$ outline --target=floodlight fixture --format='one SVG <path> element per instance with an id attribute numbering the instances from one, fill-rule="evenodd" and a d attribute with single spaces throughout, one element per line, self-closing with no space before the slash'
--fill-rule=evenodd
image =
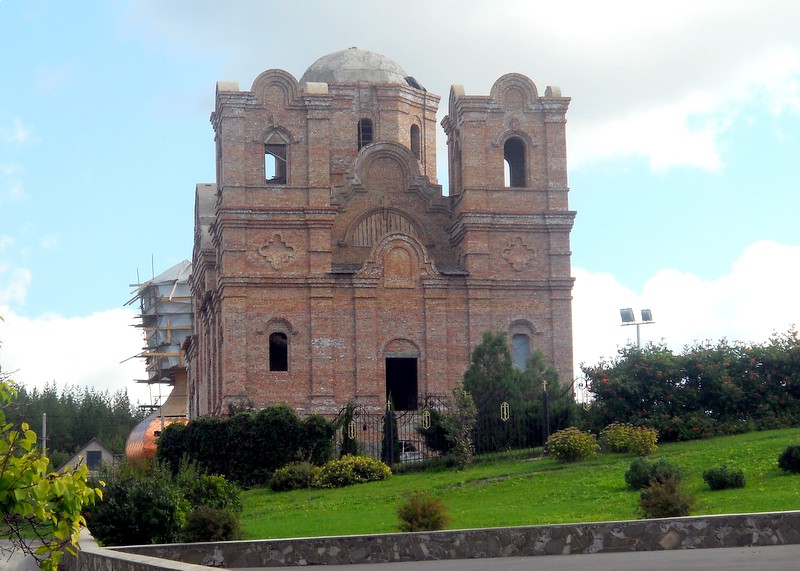
<path id="1" fill-rule="evenodd" d="M 622 322 L 622 326 L 635 325 L 637 333 L 637 347 L 641 347 L 640 340 L 640 325 L 654 323 L 651 309 L 645 309 L 641 310 L 642 321 L 638 323 L 635 319 L 635 315 L 632 308 L 621 308 L 620 313 Z"/>

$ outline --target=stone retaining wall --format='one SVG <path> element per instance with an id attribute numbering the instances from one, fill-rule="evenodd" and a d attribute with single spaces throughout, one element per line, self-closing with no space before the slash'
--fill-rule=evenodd
<path id="1" fill-rule="evenodd" d="M 132 546 L 105 549 L 83 544 L 78 561 L 78 571 L 98 571 L 112 569 L 122 571 L 197 571 L 207 566 L 233 568 L 270 567 L 480 558 L 609 552 L 756 546 L 800 544 L 800 511 L 787 512 L 693 517 L 629 521 L 394 534 L 211 543 Z"/>

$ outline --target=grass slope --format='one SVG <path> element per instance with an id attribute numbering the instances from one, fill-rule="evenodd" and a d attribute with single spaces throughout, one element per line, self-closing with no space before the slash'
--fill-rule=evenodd
<path id="1" fill-rule="evenodd" d="M 385 481 L 332 490 L 305 490 L 275 493 L 265 488 L 246 491 L 241 497 L 245 506 L 242 521 L 245 539 L 258 539 L 382 533 L 397 531 L 396 506 L 410 493 L 424 491 L 442 498 L 452 518 L 451 529 L 625 520 L 637 518 L 638 492 L 626 489 L 623 476 L 634 456 L 604 454 L 588 461 L 572 464 L 559 464 L 550 458 L 526 457 L 517 452 L 489 462 L 483 462 L 463 472 L 444 470 L 395 475 Z M 787 475 L 777 467 L 777 456 L 790 444 L 800 444 L 800 429 L 784 429 L 689 442 L 663 444 L 652 458 L 665 457 L 685 469 L 687 489 L 698 497 L 693 514 L 744 513 L 800 509 L 800 475 Z M 744 471 L 747 483 L 746 488 L 711 492 L 702 479 L 702 471 L 727 463 Z"/>

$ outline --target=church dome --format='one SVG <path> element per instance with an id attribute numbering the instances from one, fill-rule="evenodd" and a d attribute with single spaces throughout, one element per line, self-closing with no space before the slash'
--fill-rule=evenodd
<path id="1" fill-rule="evenodd" d="M 362 82 L 373 83 L 381 83 L 408 84 L 407 78 L 408 74 L 396 63 L 382 55 L 353 47 L 348 49 L 335 52 L 320 58 L 307 69 L 300 79 L 299 83 L 303 84 L 311 82 L 334 84 L 349 84 Z"/>

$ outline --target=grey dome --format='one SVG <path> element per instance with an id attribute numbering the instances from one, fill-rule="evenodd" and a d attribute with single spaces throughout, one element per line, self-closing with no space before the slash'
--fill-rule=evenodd
<path id="1" fill-rule="evenodd" d="M 396 63 L 382 55 L 372 52 L 355 48 L 349 48 L 321 57 L 308 68 L 299 80 L 300 84 L 315 82 L 333 84 L 349 84 L 361 82 L 374 83 L 382 83 L 407 84 L 406 78 L 408 74 Z"/>

